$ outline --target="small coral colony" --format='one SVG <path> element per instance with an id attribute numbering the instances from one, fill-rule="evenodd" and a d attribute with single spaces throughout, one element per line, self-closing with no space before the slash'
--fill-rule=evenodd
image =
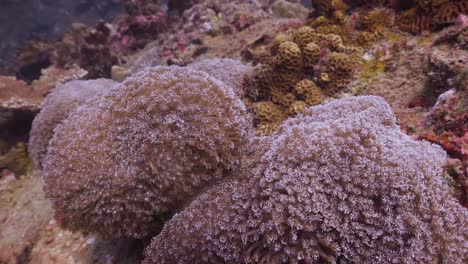
<path id="1" fill-rule="evenodd" d="M 28 150 L 37 168 L 42 169 L 43 191 L 52 202 L 57 222 L 65 229 L 98 235 L 107 239 L 120 238 L 142 239 L 152 237 L 144 252 L 142 263 L 468 263 L 468 211 L 455 197 L 444 175 L 447 153 L 440 145 L 416 139 L 402 130 L 392 108 L 382 97 L 355 93 L 350 87 L 363 79 L 370 48 L 383 39 L 396 39 L 405 34 L 432 34 L 456 23 L 461 30 L 454 41 L 466 50 L 468 2 L 463 0 L 365 1 L 312 1 L 316 8 L 303 20 L 292 22 L 281 33 L 271 32 L 272 37 L 250 52 L 249 59 L 243 62 L 232 59 L 198 59 L 189 65 L 154 66 L 133 72 L 127 69 L 120 83 L 106 79 L 76 80 L 57 85 L 46 97 L 40 112 L 33 121 Z M 104 77 L 93 71 L 93 77 Z"/>

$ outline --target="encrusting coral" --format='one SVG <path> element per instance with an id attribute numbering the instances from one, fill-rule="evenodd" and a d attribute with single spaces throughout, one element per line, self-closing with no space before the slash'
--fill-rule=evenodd
<path id="1" fill-rule="evenodd" d="M 46 98 L 40 112 L 35 118 L 32 124 L 28 146 L 28 151 L 30 155 L 37 167 L 41 168 L 45 156 L 47 151 L 48 144 L 54 133 L 55 127 L 73 111 L 80 106 L 87 100 L 100 92 L 103 92 L 117 84 L 116 82 L 106 79 L 98 79 L 96 80 L 90 80 L 86 81 L 76 80 L 57 85 Z"/>
<path id="2" fill-rule="evenodd" d="M 203 71 L 220 80 L 233 89 L 236 94 L 237 95 L 242 98 L 243 97 L 242 82 L 244 75 L 250 71 L 252 67 L 245 65 L 239 61 L 231 59 L 205 59 L 190 64 L 186 67 L 196 70 Z"/>
<path id="3" fill-rule="evenodd" d="M 55 129 L 44 164 L 43 189 L 47 197 L 51 198 L 57 220 L 65 228 L 101 234 L 106 237 L 145 237 L 157 232 L 161 222 L 179 210 L 204 188 L 236 171 L 239 167 L 242 151 L 249 133 L 249 125 L 244 105 L 236 96 L 231 88 L 204 72 L 175 66 L 167 67 L 160 66 L 144 70 L 129 77 L 121 84 L 101 95 L 92 98 L 71 114 Z"/>
<path id="4" fill-rule="evenodd" d="M 468 232 L 466 221 L 468 212 L 451 197 L 448 187 L 441 174 L 446 155 L 440 147 L 423 141 L 415 141 L 400 131 L 390 107 L 382 98 L 373 96 L 344 98 L 321 106 L 307 108 L 304 114 L 287 120 L 265 146 L 259 145 L 266 150 L 255 166 L 244 171 L 236 178 L 210 189 L 166 223 L 162 231 L 146 250 L 144 263 L 341 263 L 466 263 L 468 254 L 466 239 Z"/>

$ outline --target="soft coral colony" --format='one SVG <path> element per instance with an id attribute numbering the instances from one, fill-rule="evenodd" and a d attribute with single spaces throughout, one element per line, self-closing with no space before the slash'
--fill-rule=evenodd
<path id="1" fill-rule="evenodd" d="M 254 68 L 232 59 L 211 59 L 198 61 L 185 67 L 173 66 L 148 67 L 128 77 L 121 83 L 105 80 L 74 81 L 58 86 L 47 96 L 41 111 L 33 122 L 29 151 L 38 168 L 43 169 L 43 191 L 52 201 L 56 219 L 61 227 L 74 231 L 95 234 L 108 239 L 129 238 L 148 241 L 143 258 L 144 264 L 157 263 L 468 263 L 468 240 L 467 210 L 454 199 L 443 174 L 447 154 L 437 145 L 415 140 L 401 131 L 394 114 L 383 98 L 375 96 L 358 96 L 330 101 L 346 89 L 360 66 L 367 48 L 394 26 L 413 33 L 434 29 L 454 21 L 457 15 L 467 11 L 466 1 L 315 1 L 319 14 L 311 14 L 304 24 L 274 37 L 264 53 L 253 54 Z M 393 7 L 396 12 L 383 8 L 366 9 L 378 3 Z M 356 6 L 365 6 L 356 15 L 352 15 Z"/>
<path id="2" fill-rule="evenodd" d="M 302 114 L 285 121 L 272 136 L 255 137 L 245 106 L 231 87 L 203 72 L 186 67 L 158 66 L 135 74 L 121 84 L 110 88 L 84 102 L 55 128 L 43 162 L 44 191 L 52 200 L 56 217 L 63 227 L 73 230 L 94 233 L 110 238 L 128 237 L 135 238 L 155 236 L 146 250 L 144 263 L 371 263 L 465 263 L 468 250 L 467 211 L 453 198 L 441 174 L 446 155 L 440 147 L 412 139 L 400 131 L 390 107 L 382 98 L 373 96 L 352 97 L 305 109 Z"/>

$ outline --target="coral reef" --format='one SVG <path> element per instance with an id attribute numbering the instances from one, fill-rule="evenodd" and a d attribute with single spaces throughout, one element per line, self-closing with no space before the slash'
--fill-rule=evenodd
<path id="1" fill-rule="evenodd" d="M 203 71 L 220 80 L 224 82 L 227 86 L 231 87 L 239 98 L 243 98 L 242 81 L 245 74 L 250 71 L 251 67 L 248 66 L 239 61 L 231 59 L 205 59 L 190 64 L 186 67 L 196 70 Z"/>
<path id="2" fill-rule="evenodd" d="M 250 74 L 246 75 L 244 83 L 244 91 L 249 100 L 253 102 L 266 101 L 272 101 L 279 107 L 279 111 L 287 112 L 291 117 L 302 111 L 304 105 L 309 106 L 319 104 L 323 101 L 324 95 L 334 96 L 346 88 L 347 84 L 352 81 L 356 66 L 360 64 L 360 57 L 362 53 L 360 49 L 350 45 L 345 45 L 341 36 L 335 34 L 317 33 L 320 26 L 314 28 L 307 26 L 302 26 L 288 35 L 282 34 L 277 35 L 271 42 L 269 49 L 270 53 L 264 63 L 254 68 Z M 262 129 L 258 132 L 264 136 L 275 130 L 267 130 Z M 316 26 L 318 22 L 326 18 L 321 17 L 310 22 Z M 268 127 L 277 127 L 277 123 Z"/>
<path id="3" fill-rule="evenodd" d="M 54 135 L 49 145 L 43 171 L 44 192 L 52 200 L 56 217 L 63 227 L 73 230 L 97 233 L 107 237 L 144 237 L 155 233 L 165 219 L 187 204 L 201 190 L 237 170 L 249 132 L 249 126 L 244 104 L 236 97 L 231 88 L 206 73 L 176 66 L 168 67 L 160 66 L 136 73 L 117 86 L 102 95 L 94 97 L 68 116 L 54 131 Z"/>
<path id="4" fill-rule="evenodd" d="M 128 75 L 135 73 L 147 67 L 161 65 L 174 65 L 184 66 L 191 63 L 198 56 L 200 52 L 207 49 L 203 44 L 203 37 L 208 36 L 227 35 L 246 30 L 246 29 L 260 21 L 271 16 L 263 9 L 266 8 L 257 1 L 245 1 L 241 0 L 231 1 L 223 0 L 221 1 L 199 1 L 188 9 L 183 12 L 181 20 L 175 22 L 171 25 L 173 29 L 169 32 L 159 35 L 158 39 L 154 42 L 149 44 L 140 52 L 134 54 L 128 58 L 126 63 L 122 63 L 118 68 L 120 72 L 124 72 Z"/>
<path id="5" fill-rule="evenodd" d="M 466 237 L 468 233 L 466 224 L 467 212 L 450 195 L 448 186 L 442 177 L 442 166 L 445 162 L 445 154 L 441 148 L 426 142 L 415 141 L 400 131 L 389 105 L 380 98 L 369 96 L 341 99 L 324 105 L 306 109 L 304 115 L 287 120 L 274 136 L 254 169 L 249 169 L 235 179 L 208 190 L 183 211 L 172 218 L 147 249 L 145 263 L 324 263 L 345 262 L 372 263 L 384 261 L 390 263 L 465 263 L 467 254 Z"/>
<path id="6" fill-rule="evenodd" d="M 104 92 L 117 84 L 109 79 L 98 79 L 85 81 L 76 80 L 68 82 L 62 85 L 57 85 L 49 95 L 45 99 L 41 111 L 35 118 L 32 125 L 28 147 L 29 153 L 37 167 L 41 168 L 45 156 L 47 151 L 48 144 L 54 133 L 54 128 L 73 111 L 80 106 L 87 100 L 100 92 Z"/>
<path id="7" fill-rule="evenodd" d="M 10 67 L 0 70 L 0 144 L 0 262 L 63 263 L 139 262 L 158 263 L 467 263 L 468 140 L 467 136 L 468 22 L 466 1 L 456 0 L 300 0 L 114 0 L 122 2 L 126 12 L 112 21 L 102 21 L 92 26 L 76 23 L 55 41 L 34 38 L 19 51 Z M 109 76 L 121 84 L 90 79 Z M 28 151 L 38 166 L 33 171 Z M 100 82 L 109 87 L 95 89 Z M 298 4 L 308 3 L 308 11 Z"/>
<path id="8" fill-rule="evenodd" d="M 114 23 L 114 29 L 109 41 L 112 43 L 111 48 L 115 53 L 126 54 L 133 50 L 137 50 L 143 48 L 146 44 L 155 39 L 161 33 L 165 31 L 168 26 L 168 17 L 164 11 L 158 6 L 153 4 L 149 7 L 139 8 L 139 12 L 131 12 L 117 19 Z"/>

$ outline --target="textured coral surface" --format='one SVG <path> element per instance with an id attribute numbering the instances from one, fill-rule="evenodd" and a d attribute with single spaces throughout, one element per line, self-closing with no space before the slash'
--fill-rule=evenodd
<path id="1" fill-rule="evenodd" d="M 56 41 L 32 39 L 16 53 L 14 63 L 0 70 L 0 134 L 0 263 L 106 263 L 133 264 L 142 262 L 146 246 L 146 263 L 467 263 L 467 245 L 466 215 L 468 186 L 467 95 L 468 21 L 465 1 L 302 0 L 315 8 L 305 13 L 298 0 L 190 0 L 124 0 L 125 13 L 113 21 L 103 21 L 91 27 L 76 23 Z M 26 145 L 34 116 L 44 106 L 37 119 L 47 116 L 62 119 L 75 104 L 63 108 L 43 103 L 44 96 L 55 97 L 53 88 L 71 80 L 93 79 L 104 75 L 123 83 L 86 103 L 55 129 L 50 165 L 45 171 L 33 171 L 27 153 L 34 152 L 33 139 Z M 41 144 L 44 152 L 56 121 L 46 128 L 37 125 L 34 134 L 45 135 Z M 172 68 L 173 72 L 146 68 L 172 64 L 187 65 L 189 69 Z M 357 95 L 379 95 L 389 104 L 376 97 L 352 98 Z M 56 93 L 57 101 L 67 101 L 67 94 Z M 252 136 L 247 127 L 256 128 L 253 132 L 270 136 Z M 70 87 L 68 91 L 74 94 L 84 90 Z M 14 17 L 7 16 L 9 22 L 17 23 Z M 246 115 L 242 100 L 251 115 Z"/>
<path id="2" fill-rule="evenodd" d="M 235 170 L 239 163 L 242 145 L 247 135 L 247 123 L 243 104 L 234 94 L 231 88 L 203 72 L 173 66 L 150 68 L 133 76 L 101 96 L 94 97 L 73 113 L 55 129 L 44 165 L 44 191 L 52 200 L 57 218 L 65 228 L 99 233 L 111 237 L 143 237 L 156 231 L 160 221 L 174 213 L 204 186 L 209 185 Z"/>
<path id="3" fill-rule="evenodd" d="M 446 155 L 441 148 L 426 142 L 417 142 L 400 132 L 390 108 L 380 97 L 359 97 L 339 100 L 322 106 L 307 108 L 305 115 L 290 119 L 282 125 L 255 169 L 249 171 L 248 175 L 214 188 L 198 198 L 191 205 L 168 222 L 147 250 L 145 263 L 298 263 L 348 262 L 375 263 L 383 260 L 387 263 L 425 263 L 429 262 L 464 263 L 466 259 L 467 212 L 451 196 L 441 174 Z"/>
<path id="4" fill-rule="evenodd" d="M 30 138 L 28 147 L 30 156 L 38 167 L 42 167 L 42 164 L 47 151 L 48 144 L 54 133 L 55 127 L 73 111 L 80 106 L 86 101 L 98 93 L 106 90 L 117 84 L 116 82 L 106 79 L 96 79 L 98 80 L 81 81 L 77 80 L 69 82 L 63 85 L 59 85 L 46 97 L 40 113 L 35 118 L 33 122 L 30 134 Z"/>
<path id="5" fill-rule="evenodd" d="M 244 75 L 252 69 L 239 61 L 231 59 L 205 59 L 190 64 L 188 67 L 196 70 L 203 71 L 218 79 L 223 82 L 228 86 L 232 88 L 236 94 L 241 98 L 243 97 L 242 82 Z"/>

